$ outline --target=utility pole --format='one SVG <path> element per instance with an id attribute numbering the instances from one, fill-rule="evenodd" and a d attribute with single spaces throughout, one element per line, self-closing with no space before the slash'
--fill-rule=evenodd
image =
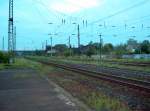
<path id="1" fill-rule="evenodd" d="M 78 43 L 79 55 L 81 53 L 80 46 L 80 27 L 78 23 L 78 29 L 77 27 L 78 32 L 77 37 L 78 35 Z"/>
<path id="2" fill-rule="evenodd" d="M 99 37 L 99 65 L 102 65 L 102 43 L 103 45 L 102 40 L 102 34 L 100 34 Z"/>

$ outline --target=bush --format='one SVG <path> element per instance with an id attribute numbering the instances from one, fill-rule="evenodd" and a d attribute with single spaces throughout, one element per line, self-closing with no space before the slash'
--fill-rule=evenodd
<path id="1" fill-rule="evenodd" d="M 9 59 L 10 55 L 11 54 L 7 53 L 0 52 L 0 63 L 9 63 Z"/>

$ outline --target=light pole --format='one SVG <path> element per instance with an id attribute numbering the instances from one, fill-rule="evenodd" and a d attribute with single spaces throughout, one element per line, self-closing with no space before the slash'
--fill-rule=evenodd
<path id="1" fill-rule="evenodd" d="M 53 48 L 52 49 L 53 41 L 52 35 L 54 34 L 47 34 L 50 35 L 51 45 L 51 58 L 53 56 L 52 52 Z M 51 22 L 47 24 L 52 25 L 54 24 Z"/>
<path id="2" fill-rule="evenodd" d="M 71 34 L 72 36 L 76 36 L 76 34 Z M 74 55 L 74 51 L 72 55 L 73 57 Z"/>
<path id="3" fill-rule="evenodd" d="M 79 56 L 81 53 L 80 40 L 80 25 L 74 22 L 74 23 L 71 24 L 77 25 L 77 32 L 78 44 Z"/>
<path id="4" fill-rule="evenodd" d="M 54 55 L 52 53 L 54 52 L 52 51 L 53 49 L 53 36 L 57 36 L 59 34 L 57 33 L 53 34 L 47 34 L 50 35 L 51 45 L 51 57 Z"/>
<path id="5" fill-rule="evenodd" d="M 50 35 L 51 45 L 51 58 L 53 56 L 52 51 L 53 49 L 52 44 L 53 46 L 53 41 L 52 34 L 47 34 Z"/>
<path id="6" fill-rule="evenodd" d="M 100 34 L 99 37 L 99 65 L 102 66 L 102 34 Z"/>

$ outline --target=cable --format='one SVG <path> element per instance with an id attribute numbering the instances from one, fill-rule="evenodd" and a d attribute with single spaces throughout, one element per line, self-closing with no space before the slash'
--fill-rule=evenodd
<path id="1" fill-rule="evenodd" d="M 145 4 L 146 3 L 150 1 L 148 0 L 144 0 L 131 6 L 121 10 L 112 14 L 105 17 L 101 18 L 98 20 L 92 22 L 89 24 L 94 24 L 98 22 L 106 19 L 111 18 L 115 16 L 123 13 L 135 8 Z"/>

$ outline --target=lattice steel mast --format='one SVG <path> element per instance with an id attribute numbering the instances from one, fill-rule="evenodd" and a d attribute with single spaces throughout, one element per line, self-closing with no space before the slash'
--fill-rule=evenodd
<path id="1" fill-rule="evenodd" d="M 14 27 L 14 33 L 13 37 L 14 35 L 13 40 L 13 50 L 15 54 L 16 48 L 16 27 Z"/>
<path id="2" fill-rule="evenodd" d="M 9 14 L 8 27 L 8 51 L 13 52 L 14 50 L 14 40 L 13 27 L 13 20 L 14 22 L 13 17 L 13 0 L 9 0 Z"/>

